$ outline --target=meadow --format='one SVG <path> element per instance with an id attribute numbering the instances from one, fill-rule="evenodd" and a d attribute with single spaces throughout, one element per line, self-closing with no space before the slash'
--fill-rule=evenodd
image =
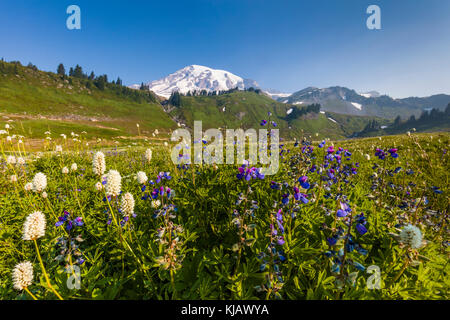
<path id="1" fill-rule="evenodd" d="M 28 150 L 27 139 L 19 134 L 23 131 L 14 121 L 0 132 L 1 157 L 0 198 L 0 299 L 243 299 L 449 299 L 449 230 L 448 225 L 449 133 L 414 134 L 334 141 L 306 136 L 280 144 L 280 171 L 274 176 L 261 176 L 257 165 L 174 165 L 170 159 L 171 142 L 166 135 L 159 140 L 143 138 L 115 143 L 92 139 L 82 132 L 47 132 L 37 147 Z"/>

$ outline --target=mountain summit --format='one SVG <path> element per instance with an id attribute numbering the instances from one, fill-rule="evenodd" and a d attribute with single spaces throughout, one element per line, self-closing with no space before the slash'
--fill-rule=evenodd
<path id="1" fill-rule="evenodd" d="M 184 94 L 190 91 L 198 90 L 216 91 L 229 90 L 234 88 L 245 89 L 251 87 L 258 87 L 258 84 L 254 80 L 248 79 L 244 79 L 228 71 L 213 69 L 208 67 L 197 65 L 190 65 L 167 76 L 161 79 L 153 81 L 147 84 L 150 90 L 159 95 L 168 98 L 173 92 L 177 91 Z M 137 87 L 135 85 L 131 87 Z"/>

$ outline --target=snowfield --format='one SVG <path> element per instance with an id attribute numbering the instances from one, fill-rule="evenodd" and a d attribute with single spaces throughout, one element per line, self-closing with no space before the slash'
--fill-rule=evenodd
<path id="1" fill-rule="evenodd" d="M 352 105 L 359 110 L 362 110 L 362 105 L 358 103 L 355 102 L 351 102 Z"/>
<path id="2" fill-rule="evenodd" d="M 333 119 L 328 117 L 329 120 L 335 123 L 337 123 L 337 121 Z"/>

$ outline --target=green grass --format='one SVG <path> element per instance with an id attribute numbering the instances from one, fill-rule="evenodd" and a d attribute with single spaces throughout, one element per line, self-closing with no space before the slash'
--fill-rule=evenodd
<path id="1" fill-rule="evenodd" d="M 290 152 L 280 159 L 280 169 L 277 174 L 263 179 L 239 180 L 236 176 L 238 165 L 198 165 L 183 169 L 175 167 L 169 159 L 169 148 L 148 144 L 140 147 L 103 150 L 106 156 L 106 172 L 112 169 L 119 171 L 122 177 L 120 190 L 133 194 L 135 200 L 134 217 L 122 228 L 115 222 L 123 219 L 123 212 L 118 212 L 123 194 L 108 203 L 103 200 L 105 193 L 96 191 L 95 184 L 103 179 L 92 171 L 92 150 L 83 145 L 61 154 L 44 153 L 38 157 L 29 152 L 26 165 L 3 165 L 4 174 L 0 178 L 0 299 L 32 299 L 28 293 L 13 289 L 12 271 L 16 264 L 27 260 L 33 264 L 34 278 L 28 290 L 40 300 L 57 298 L 47 285 L 32 241 L 21 240 L 24 220 L 33 211 L 43 211 L 47 221 L 45 235 L 36 241 L 52 286 L 65 300 L 72 299 L 287 299 L 405 300 L 410 299 L 449 300 L 448 233 L 448 217 L 443 215 L 448 208 L 449 177 L 448 162 L 449 133 L 435 133 L 431 135 L 419 134 L 327 142 L 325 148 L 319 148 L 317 141 L 311 141 L 314 150 L 312 154 L 300 152 L 302 146 L 284 145 Z M 322 165 L 328 146 L 348 148 L 352 152 L 351 159 L 342 158 L 342 166 L 332 161 L 330 166 L 344 171 L 358 163 L 357 174 L 343 175 L 334 183 L 324 185 L 318 174 L 309 171 L 312 165 Z M 146 183 L 147 191 L 157 187 L 168 187 L 175 192 L 173 197 L 158 196 L 163 205 L 175 205 L 177 210 L 164 215 L 151 205 L 151 199 L 143 199 L 142 186 L 134 179 L 137 171 L 143 171 L 154 183 L 159 172 L 171 172 L 171 180 L 163 179 L 155 184 Z M 345 254 L 348 263 L 342 272 L 333 271 L 334 259 L 325 256 L 331 249 L 337 252 L 344 247 L 345 237 L 330 247 L 326 239 L 336 234 L 335 227 L 347 232 L 350 215 L 352 219 L 351 233 L 354 241 L 368 251 L 365 255 L 354 250 Z M 409 222 L 418 227 L 427 243 L 419 249 L 403 248 L 394 235 Z M 273 245 L 286 259 L 282 261 L 271 257 L 267 247 L 272 240 L 271 223 L 281 232 L 274 221 L 280 208 L 283 219 L 285 243 Z M 39 193 L 25 191 L 24 186 L 38 172 L 45 173 L 48 180 L 46 201 Z M 64 271 L 67 264 L 76 264 L 80 254 L 86 260 L 80 266 L 80 290 L 71 290 L 66 284 L 71 275 Z M 66 210 L 72 218 L 83 217 L 84 225 L 68 231 L 54 225 Z M 299 186 L 298 177 L 308 175 L 311 188 L 301 190 L 310 202 L 295 201 L 292 186 Z M 367 289 L 370 280 L 367 268 L 373 265 L 380 267 L 380 289 Z M 397 146 L 399 157 L 382 161 L 373 156 L 376 147 L 386 150 Z M 63 251 L 55 244 L 60 237 L 71 238 L 78 247 L 74 250 Z M 337 218 L 336 212 L 344 198 L 354 210 L 345 218 Z M 367 233 L 361 234 L 356 231 L 357 213 L 366 216 Z M 150 163 L 144 161 L 144 150 L 149 147 L 153 149 L 153 157 Z M 166 269 L 164 258 L 177 256 L 177 264 Z M 62 167 L 69 167 L 76 162 L 79 169 L 62 174 Z M 418 208 L 413 211 L 398 207 L 405 202 Z M 272 181 L 282 184 L 283 190 L 271 189 Z M 363 272 L 355 268 L 354 261 L 366 267 Z M 282 205 L 283 194 L 289 194 L 289 203 Z M 175 239 L 177 244 L 170 251 L 168 244 Z M 9 182 L 12 174 L 17 175 L 17 182 Z M 443 193 L 434 193 L 432 186 L 438 187 Z M 161 233 L 177 226 L 183 228 Z M 397 167 L 403 168 L 397 173 L 391 173 Z M 236 227 L 236 218 L 244 228 Z M 10 134 L 20 134 L 15 127 Z M 268 254 L 262 259 L 258 258 L 262 252 Z M 277 271 L 282 278 L 282 283 L 276 276 Z M 22 156 L 16 149 L 15 156 Z"/>

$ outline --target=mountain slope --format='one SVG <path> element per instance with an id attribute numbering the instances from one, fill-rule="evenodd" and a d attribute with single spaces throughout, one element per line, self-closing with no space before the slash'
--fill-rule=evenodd
<path id="1" fill-rule="evenodd" d="M 360 94 L 353 90 L 343 87 L 336 86 L 322 89 L 311 87 L 295 92 L 290 96 L 277 99 L 280 101 L 291 104 L 305 104 L 318 103 L 322 105 L 322 110 L 345 114 L 355 115 L 376 116 L 386 118 L 394 118 L 399 115 L 405 119 L 412 115 L 419 116 L 425 110 L 434 108 L 444 110 L 447 105 L 450 101 L 450 95 L 444 94 L 421 98 L 416 97 L 403 99 L 394 99 L 386 95 L 380 95 L 376 92 L 364 93 Z"/>

